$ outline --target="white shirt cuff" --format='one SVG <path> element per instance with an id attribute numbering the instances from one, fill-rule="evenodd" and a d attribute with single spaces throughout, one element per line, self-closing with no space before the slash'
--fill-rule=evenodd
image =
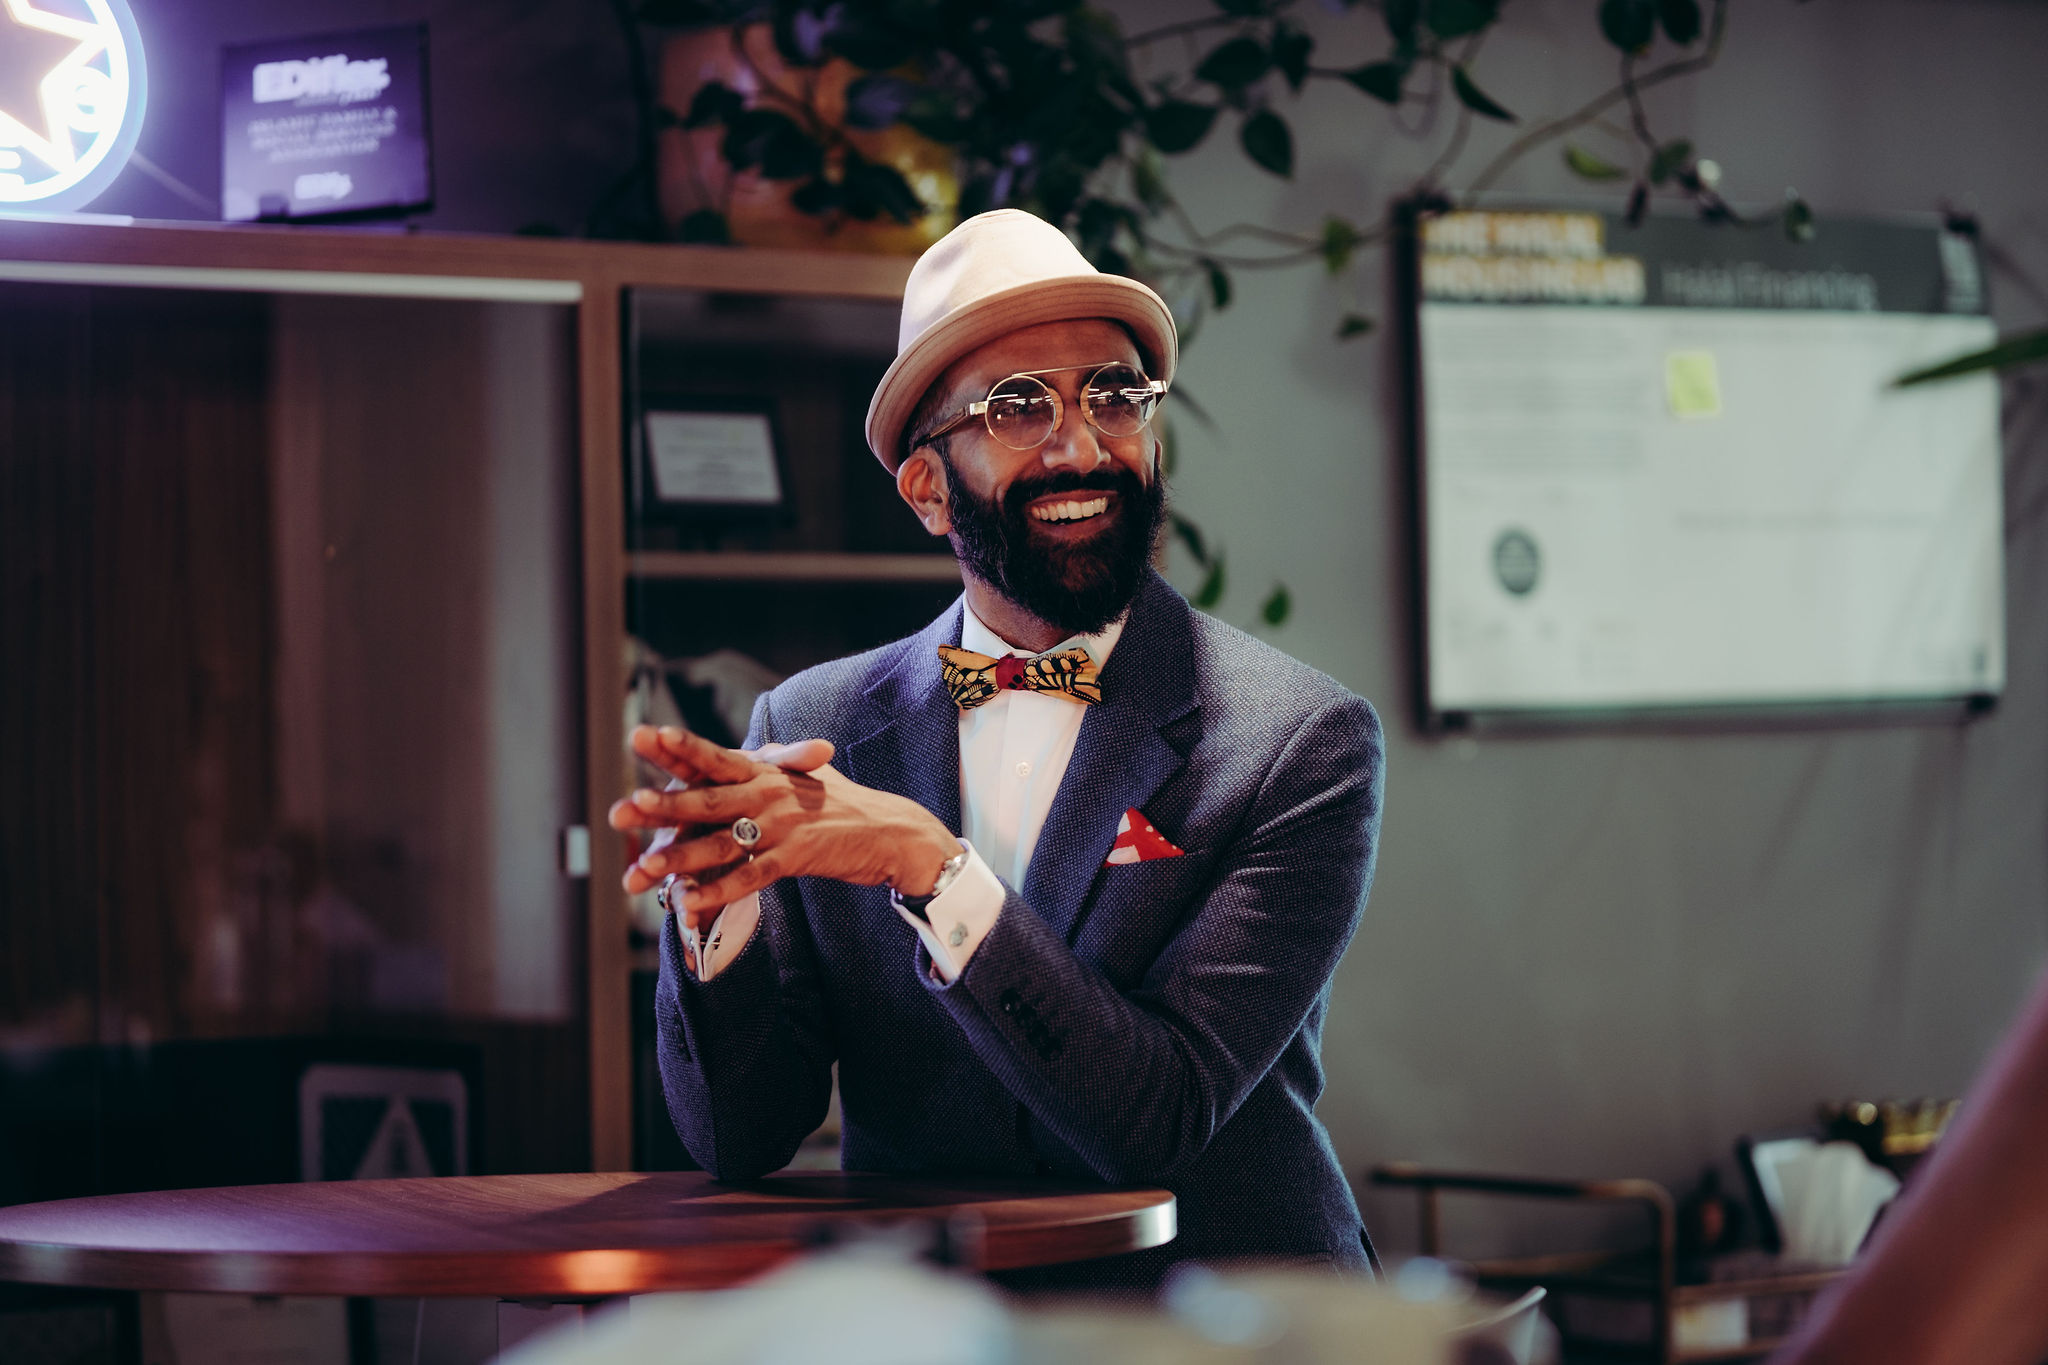
<path id="1" fill-rule="evenodd" d="M 922 920 L 898 906 L 898 914 L 913 928 L 933 960 L 935 976 L 944 984 L 951 984 L 965 968 L 978 945 L 992 929 L 1003 908 L 1006 893 L 1002 883 L 966 840 L 960 841 L 969 853 L 968 861 L 953 883 L 926 906 L 926 920 Z"/>
<path id="2" fill-rule="evenodd" d="M 708 983 L 742 951 L 757 926 L 760 915 L 760 897 L 757 891 L 727 906 L 712 921 L 709 932 L 700 936 L 695 932 L 679 926 L 686 962 L 701 983 Z"/>

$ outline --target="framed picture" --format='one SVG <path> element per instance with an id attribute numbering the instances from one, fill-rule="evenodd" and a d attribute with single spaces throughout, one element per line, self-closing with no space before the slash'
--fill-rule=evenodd
<path id="1" fill-rule="evenodd" d="M 737 515 L 780 520 L 788 510 L 788 482 L 774 402 L 767 398 L 648 396 L 639 421 L 641 496 L 643 515 L 655 520 L 702 521 L 710 514 L 727 521 Z"/>
<path id="2" fill-rule="evenodd" d="M 390 1065 L 342 1065 L 321 1063 L 308 1067 L 299 1081 L 301 1179 L 311 1181 L 468 1175 L 469 1086 L 461 1070 Z"/>
<path id="3" fill-rule="evenodd" d="M 228 47 L 222 51 L 222 218 L 227 221 L 321 221 L 404 216 L 433 206 L 427 26 L 422 22 Z"/>

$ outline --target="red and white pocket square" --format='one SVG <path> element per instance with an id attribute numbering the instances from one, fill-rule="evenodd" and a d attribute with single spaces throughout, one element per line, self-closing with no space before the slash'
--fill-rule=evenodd
<path id="1" fill-rule="evenodd" d="M 1184 851 L 1163 836 L 1140 810 L 1130 807 L 1119 820 L 1117 836 L 1105 861 L 1105 865 L 1120 865 L 1183 856 Z"/>

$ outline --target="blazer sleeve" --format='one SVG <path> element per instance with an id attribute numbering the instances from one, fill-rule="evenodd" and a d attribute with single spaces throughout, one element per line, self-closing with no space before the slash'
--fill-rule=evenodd
<path id="1" fill-rule="evenodd" d="M 1378 718 L 1364 700 L 1347 695 L 1313 715 L 1285 744 L 1261 784 L 1241 833 L 1219 859 L 1217 880 L 1133 990 L 1123 992 L 1073 950 L 1013 889 L 987 938 L 950 987 L 919 975 L 964 1031 L 979 1057 L 1036 1117 L 1108 1183 L 1162 1182 L 1194 1161 L 1275 1063 L 1323 993 L 1359 922 L 1374 866 L 1383 790 L 1383 749 Z"/>
<path id="2" fill-rule="evenodd" d="M 708 983 L 698 981 L 687 969 L 674 917 L 663 921 L 656 999 L 658 1057 L 666 1105 L 677 1133 L 694 1161 L 723 1180 L 748 1180 L 782 1168 L 823 1120 L 828 1108 L 836 1044 L 820 988 L 820 973 L 796 879 L 784 879 L 762 889 L 760 923 L 742 951 Z M 751 749 L 773 739 L 769 699 L 765 694 L 756 704 L 746 745 Z"/>

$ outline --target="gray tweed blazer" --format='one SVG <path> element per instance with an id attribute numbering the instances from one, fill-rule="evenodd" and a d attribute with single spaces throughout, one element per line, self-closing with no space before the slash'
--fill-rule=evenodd
<path id="1" fill-rule="evenodd" d="M 1359 921 L 1374 866 L 1383 787 L 1382 733 L 1372 707 L 1328 677 L 1207 616 L 1153 574 L 1134 605 L 1020 888 L 1009 888 L 1001 916 L 955 983 L 942 986 L 882 890 L 811 878 L 787 879 L 764 892 L 761 929 L 710 984 L 685 973 L 672 919 L 664 930 L 656 1017 L 665 1099 L 678 1133 L 695 1160 L 724 1180 L 747 1180 L 783 1167 L 825 1114 L 835 1061 L 843 1104 L 845 1169 L 899 1173 L 983 1173 L 1167 1186 L 1179 1197 L 1179 1236 L 1158 1250 L 1010 1277 L 1019 1286 L 1147 1286 L 1177 1259 L 1286 1256 L 1364 1270 L 1371 1256 L 1357 1206 L 1314 1108 L 1324 1084 L 1319 1045 L 1333 973 Z M 961 603 L 915 637 L 803 672 L 759 700 L 747 743 L 827 737 L 852 780 L 915 799 L 956 832 L 961 828 L 957 713 L 941 682 L 935 646 L 960 642 Z M 1125 809 L 1138 807 L 1184 856 L 1104 865 Z"/>

